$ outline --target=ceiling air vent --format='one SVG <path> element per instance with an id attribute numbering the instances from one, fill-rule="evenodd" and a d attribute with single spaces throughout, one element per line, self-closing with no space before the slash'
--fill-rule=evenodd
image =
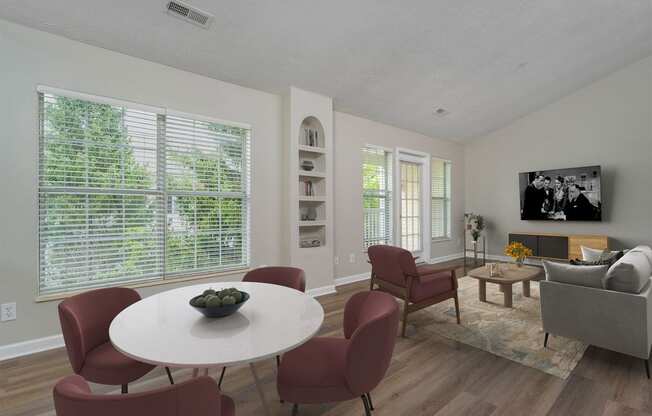
<path id="1" fill-rule="evenodd" d="M 442 118 L 450 114 L 450 113 L 447 109 L 440 107 L 439 108 L 435 108 L 433 111 L 433 115 L 434 115 L 437 117 Z"/>
<path id="2" fill-rule="evenodd" d="M 207 29 L 211 24 L 214 16 L 189 5 L 178 1 L 171 1 L 167 3 L 167 12 L 171 15 Z"/>

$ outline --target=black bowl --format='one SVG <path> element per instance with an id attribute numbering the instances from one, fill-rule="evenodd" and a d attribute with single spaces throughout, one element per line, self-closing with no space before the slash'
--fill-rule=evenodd
<path id="1" fill-rule="evenodd" d="M 233 314 L 239 310 L 249 298 L 251 296 L 246 292 L 240 291 L 242 298 L 241 302 L 231 305 L 224 305 L 217 307 L 197 307 L 190 304 L 193 308 L 199 311 L 207 317 L 212 318 L 216 318 L 225 317 Z M 204 295 L 200 295 L 193 297 L 190 301 L 191 303 L 195 299 Z"/>

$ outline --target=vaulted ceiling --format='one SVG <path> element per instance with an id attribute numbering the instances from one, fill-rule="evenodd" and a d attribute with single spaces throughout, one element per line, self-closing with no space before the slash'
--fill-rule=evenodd
<path id="1" fill-rule="evenodd" d="M 237 1 L 187 0 L 191 4 L 216 16 L 208 31 L 170 16 L 165 12 L 166 0 L 122 0 L 102 1 L 80 0 L 4 0 L 0 9 L 1 18 L 101 47 L 230 82 L 280 94 L 292 85 L 333 97 L 336 109 L 436 137 L 464 140 L 490 132 L 632 62 L 652 54 L 652 0 L 416 0 L 412 1 L 348 0 L 241 0 Z M 443 107 L 450 113 L 443 117 L 433 116 L 433 109 Z"/>

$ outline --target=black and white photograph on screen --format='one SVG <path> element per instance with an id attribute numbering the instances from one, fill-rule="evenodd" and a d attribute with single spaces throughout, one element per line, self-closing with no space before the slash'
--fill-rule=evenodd
<path id="1" fill-rule="evenodd" d="M 522 220 L 588 221 L 602 221 L 601 178 L 601 166 L 590 166 L 585 167 L 524 172 L 519 174 L 519 182 Z"/>

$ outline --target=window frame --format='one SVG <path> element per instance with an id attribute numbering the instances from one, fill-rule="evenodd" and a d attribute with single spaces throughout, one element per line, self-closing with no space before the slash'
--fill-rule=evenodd
<path id="1" fill-rule="evenodd" d="M 144 287 L 198 279 L 204 279 L 249 270 L 251 263 L 251 207 L 252 191 L 251 187 L 253 166 L 252 159 L 253 130 L 250 124 L 229 121 L 118 99 L 39 85 L 36 88 L 36 97 L 39 104 L 39 111 L 37 115 L 37 149 L 38 171 L 36 182 L 38 209 L 36 216 L 38 224 L 38 243 L 37 302 L 63 298 L 82 291 L 96 288 L 117 286 Z M 156 170 L 152 180 L 155 184 L 152 189 L 137 189 L 138 192 L 162 198 L 162 213 L 152 215 L 163 215 L 163 233 L 155 240 L 162 257 L 162 269 L 155 275 L 146 277 L 118 278 L 103 283 L 89 279 L 78 285 L 64 285 L 58 288 L 44 290 L 43 257 L 42 244 L 46 241 L 41 234 L 41 195 L 49 191 L 48 186 L 43 184 L 41 178 L 45 144 L 43 128 L 45 121 L 44 115 L 41 111 L 41 99 L 46 95 L 86 101 L 96 104 L 108 105 L 152 113 L 156 115 L 156 127 L 155 154 L 157 155 L 155 164 Z M 240 192 L 242 201 L 242 241 L 241 246 L 243 262 L 233 267 L 220 267 L 182 272 L 167 272 L 166 247 L 167 243 L 168 194 L 166 188 L 167 177 L 165 156 L 166 148 L 166 140 L 165 125 L 167 116 L 182 117 L 192 120 L 218 124 L 247 130 L 243 145 L 241 176 L 242 190 Z M 63 193 L 73 194 L 75 190 L 71 185 L 57 188 Z"/>
<path id="2" fill-rule="evenodd" d="M 393 216 L 394 210 L 394 191 L 393 187 L 394 175 L 394 156 L 392 150 L 384 147 L 370 144 L 364 144 L 359 152 L 363 158 L 360 165 L 362 176 L 361 180 L 362 196 L 362 200 L 363 228 L 362 232 L 363 244 L 363 251 L 366 252 L 369 246 L 376 244 L 382 244 L 391 245 L 394 241 L 394 220 Z M 366 239 L 366 222 L 364 219 L 367 209 L 364 205 L 365 199 L 369 197 L 376 198 L 385 200 L 385 204 L 384 221 L 387 232 L 384 237 L 384 243 L 379 243 L 380 238 Z M 385 164 L 384 181 L 384 190 L 380 191 L 370 190 L 365 188 L 364 165 L 365 167 L 364 154 L 365 151 L 372 151 L 383 152 Z"/>
<path id="3" fill-rule="evenodd" d="M 452 170 L 453 166 L 452 161 L 442 158 L 431 156 L 431 170 L 430 174 L 432 183 L 434 168 L 436 162 L 442 162 L 444 166 L 444 175 L 443 179 L 444 185 L 444 197 L 434 196 L 432 190 L 432 184 L 430 189 L 431 217 L 431 242 L 450 241 L 452 238 Z M 444 235 L 435 236 L 433 232 L 434 223 L 432 219 L 435 204 L 434 203 L 435 200 L 443 202 L 443 223 L 442 227 L 445 231 Z"/>

